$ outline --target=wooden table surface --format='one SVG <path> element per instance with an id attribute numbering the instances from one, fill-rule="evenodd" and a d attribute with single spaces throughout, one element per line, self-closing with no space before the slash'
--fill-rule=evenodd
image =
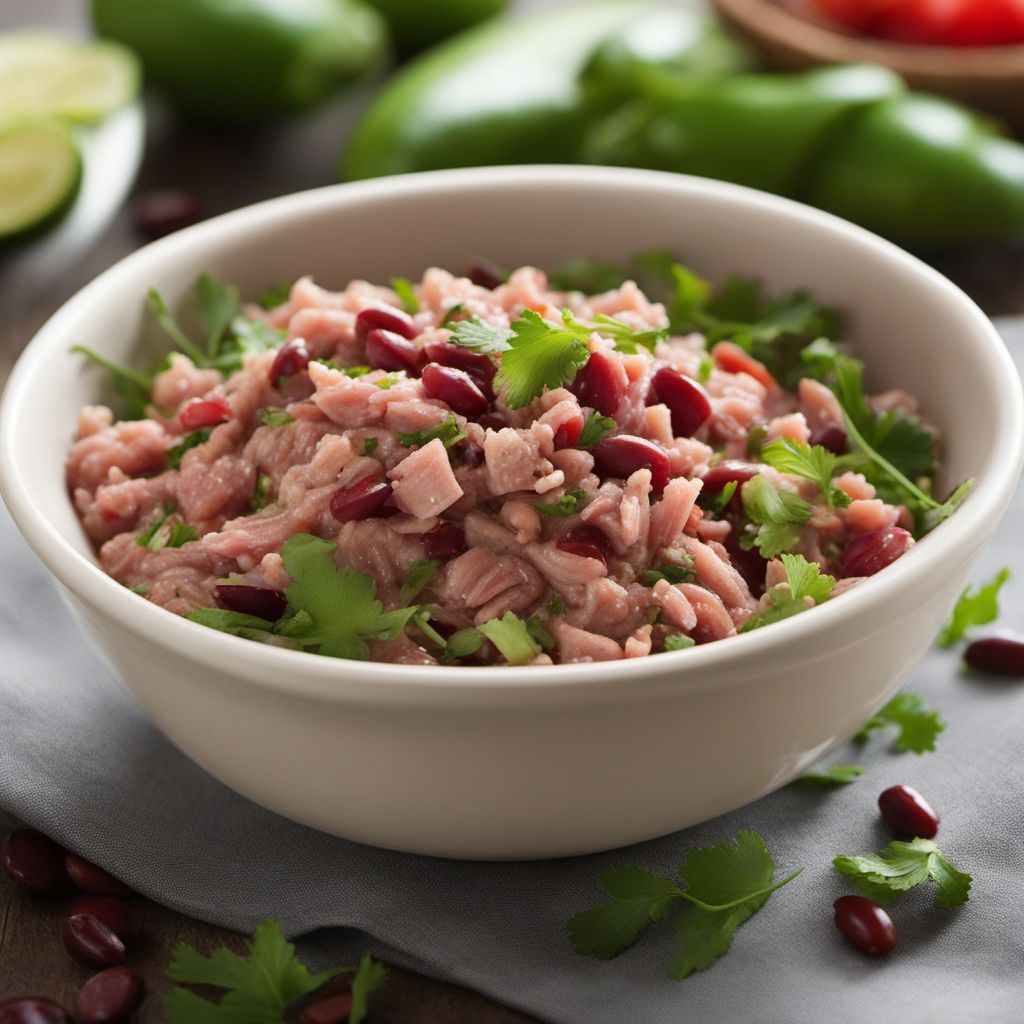
<path id="1" fill-rule="evenodd" d="M 179 187 L 195 191 L 211 214 L 268 197 L 331 182 L 338 148 L 364 97 L 289 125 L 256 130 L 233 131 L 182 122 L 151 102 L 146 159 L 135 190 L 137 195 L 156 188 Z M 0 872 L 0 999 L 19 994 L 44 994 L 70 1005 L 89 972 L 70 961 L 59 940 L 60 922 L 70 900 L 27 898 Z M 27 294 L 0 296 L 0 386 L 22 346 L 59 304 L 92 277 L 140 244 L 124 211 L 102 239 L 72 268 Z M 468 991 L 396 968 L 386 989 L 374 1000 L 373 1024 L 529 1024 L 531 1019 Z M 993 315 L 1024 313 L 1024 246 L 1002 246 L 930 254 L 933 262 L 969 291 Z M 182 940 L 205 950 L 221 944 L 241 950 L 242 937 L 144 901 L 145 923 L 142 938 L 132 946 L 131 961 L 157 995 L 163 991 L 162 976 L 174 944 Z M 5 0 L 0 11 L 0 30 L 44 23 L 81 29 L 84 6 L 64 0 Z M 136 1018 L 142 1024 L 163 1021 L 158 998 L 150 997 Z M 545 0 L 524 0 L 522 6 L 539 6 Z M 0 820 L 0 835 L 12 823 Z"/>

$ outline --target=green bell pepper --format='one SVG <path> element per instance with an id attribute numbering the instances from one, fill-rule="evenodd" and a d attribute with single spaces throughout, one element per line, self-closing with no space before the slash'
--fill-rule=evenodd
<path id="1" fill-rule="evenodd" d="M 179 107 L 204 118 L 236 122 L 255 122 L 311 107 L 368 70 L 387 50 L 386 26 L 380 15 L 359 0 L 176 0 L 92 0 L 92 16 L 97 33 L 125 44 L 140 56 L 147 79 L 160 87 Z"/>
<path id="2" fill-rule="evenodd" d="M 508 4 L 507 0 L 418 0 L 367 0 L 370 4 L 380 12 L 388 23 L 393 44 L 400 55 L 407 56 L 429 47 L 478 23 L 503 13 Z"/>
<path id="3" fill-rule="evenodd" d="M 575 162 L 591 115 L 579 80 L 582 68 L 599 44 L 627 29 L 646 13 L 664 11 L 664 5 L 615 0 L 558 9 L 529 19 L 485 25 L 461 35 L 417 59 L 391 79 L 355 132 L 343 161 L 343 175 L 352 179 L 440 168 L 497 164 Z M 668 19 L 685 27 L 676 29 L 676 51 L 671 62 L 676 68 L 704 63 L 708 38 L 715 33 L 707 16 L 675 10 Z M 708 67 L 738 67 L 746 58 L 727 58 L 725 45 L 708 60 Z M 604 61 L 617 72 L 626 61 L 612 53 Z"/>

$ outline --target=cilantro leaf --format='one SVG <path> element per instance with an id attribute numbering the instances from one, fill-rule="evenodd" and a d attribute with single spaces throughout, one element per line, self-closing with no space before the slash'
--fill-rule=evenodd
<path id="1" fill-rule="evenodd" d="M 777 470 L 814 481 L 817 485 L 829 507 L 847 507 L 850 503 L 850 497 L 840 489 L 833 486 L 832 480 L 836 470 L 837 456 L 820 445 L 812 446 L 785 438 L 778 438 L 761 450 L 761 457 L 763 461 Z"/>
<path id="2" fill-rule="evenodd" d="M 252 321 L 243 316 L 237 316 L 231 323 L 229 336 L 222 343 L 216 359 L 211 364 L 227 376 L 241 369 L 246 356 L 260 353 L 278 348 L 285 340 L 286 333 L 284 329 L 275 328 L 260 321 Z"/>
<path id="3" fill-rule="evenodd" d="M 155 375 L 143 373 L 121 365 L 85 346 L 76 343 L 69 351 L 81 354 L 107 371 L 115 390 L 124 401 L 127 407 L 127 414 L 132 418 L 140 419 L 146 417 Z"/>
<path id="4" fill-rule="evenodd" d="M 218 356 L 223 336 L 236 317 L 242 313 L 238 289 L 218 281 L 208 274 L 201 274 L 195 283 L 195 301 L 201 322 L 206 332 L 206 356 L 210 361 Z"/>
<path id="5" fill-rule="evenodd" d="M 418 609 L 414 606 L 385 612 L 380 601 L 376 599 L 376 586 L 369 576 L 350 570 L 338 568 L 332 556 L 336 544 L 308 534 L 298 534 L 286 541 L 281 550 L 285 570 L 293 581 L 285 590 L 290 615 L 277 624 L 276 631 L 323 656 L 368 660 L 369 654 L 367 639 L 395 639 Z"/>
<path id="6" fill-rule="evenodd" d="M 176 347 L 188 356 L 196 366 L 208 366 L 208 359 L 206 353 L 195 344 L 181 329 L 170 313 L 168 306 L 158 291 L 154 288 L 150 288 L 147 294 L 148 307 L 151 314 Z"/>
<path id="7" fill-rule="evenodd" d="M 612 868 L 601 876 L 601 884 L 610 901 L 574 916 L 568 923 L 569 939 L 579 953 L 609 960 L 630 947 L 647 926 L 667 919 L 674 905 L 688 904 L 672 923 L 680 943 L 667 972 L 677 981 L 710 965 L 713 960 L 727 952 L 736 929 L 765 903 L 771 893 L 792 881 L 799 871 L 778 882 L 773 882 L 774 864 L 759 834 L 742 830 L 735 838 L 705 849 L 693 849 L 678 872 L 686 887 L 635 866 Z"/>
<path id="8" fill-rule="evenodd" d="M 271 406 L 260 408 L 258 415 L 261 422 L 265 425 L 274 428 L 287 425 L 296 421 L 290 413 L 283 409 Z"/>
<path id="9" fill-rule="evenodd" d="M 569 938 L 577 952 L 600 959 L 612 959 L 631 946 L 647 925 L 664 919 L 673 900 L 681 895 L 681 890 L 674 882 L 640 868 L 623 866 L 610 868 L 601 875 L 600 884 L 611 901 L 575 915 L 568 923 Z"/>
<path id="10" fill-rule="evenodd" d="M 289 301 L 294 281 L 281 282 L 266 289 L 256 298 L 256 304 L 262 308 L 267 310 L 275 308 Z"/>
<path id="11" fill-rule="evenodd" d="M 652 586 L 662 579 L 666 580 L 671 584 L 675 584 L 695 581 L 696 577 L 692 558 L 687 555 L 681 555 L 684 560 L 681 564 L 665 563 L 658 567 L 647 570 L 641 576 L 642 583 L 646 586 Z"/>
<path id="12" fill-rule="evenodd" d="M 807 561 L 802 555 L 782 554 L 781 559 L 787 575 L 787 582 L 771 588 L 768 594 L 770 604 L 766 609 L 750 618 L 742 627 L 741 632 L 747 632 L 785 619 L 824 602 L 830 598 L 836 582 L 833 576 L 821 573 L 819 564 Z"/>
<path id="13" fill-rule="evenodd" d="M 401 445 L 405 447 L 423 447 L 435 439 L 440 439 L 446 448 L 450 448 L 468 435 L 461 429 L 455 415 L 450 415 L 441 423 L 431 428 L 405 433 L 407 432 L 396 431 L 396 435 Z"/>
<path id="14" fill-rule="evenodd" d="M 739 485 L 737 481 L 733 480 L 727 482 L 717 494 L 705 496 L 702 492 L 698 497 L 698 503 L 708 516 L 720 517 L 724 515 Z"/>
<path id="15" fill-rule="evenodd" d="M 479 632 L 490 640 L 510 665 L 520 665 L 528 662 L 541 653 L 541 647 L 531 634 L 526 623 L 511 611 L 507 611 L 502 617 L 489 620 L 478 627 Z"/>
<path id="16" fill-rule="evenodd" d="M 363 1024 L 366 1018 L 369 997 L 385 985 L 388 975 L 387 969 L 379 962 L 372 960 L 369 954 L 365 954 L 354 975 L 351 988 L 352 1004 L 346 1024 Z"/>
<path id="17" fill-rule="evenodd" d="M 961 905 L 969 899 L 972 877 L 956 869 L 943 855 L 936 843 L 929 839 L 915 838 L 911 842 L 893 841 L 880 854 L 840 855 L 833 860 L 836 871 L 850 879 L 878 902 L 889 902 L 901 893 L 931 880 L 937 884 L 936 904 L 946 909 Z"/>
<path id="18" fill-rule="evenodd" d="M 506 328 L 488 325 L 476 317 L 456 323 L 449 339 L 451 344 L 484 354 L 495 354 L 505 352 L 509 349 L 509 340 L 512 336 L 512 332 Z"/>
<path id="19" fill-rule="evenodd" d="M 664 647 L 665 651 L 678 651 L 687 649 L 695 645 L 695 641 L 690 637 L 681 633 L 667 635 L 664 640 Z"/>
<path id="20" fill-rule="evenodd" d="M 564 264 L 549 273 L 549 284 L 552 289 L 563 292 L 577 291 L 589 295 L 610 291 L 619 287 L 628 279 L 628 273 L 625 268 L 611 263 L 584 259 L 575 259 Z"/>
<path id="21" fill-rule="evenodd" d="M 605 314 L 597 314 L 594 318 L 595 327 L 593 329 L 577 324 L 581 331 L 587 331 L 587 338 L 592 329 L 601 335 L 614 341 L 616 349 L 627 354 L 635 354 L 642 348 L 652 352 L 658 343 L 668 335 L 668 328 L 657 328 L 645 330 L 639 330 Z M 565 319 L 567 311 L 563 311 L 563 319 Z"/>
<path id="22" fill-rule="evenodd" d="M 167 971 L 169 980 L 190 985 L 208 985 L 230 990 L 217 1005 L 181 988 L 174 988 L 167 994 L 164 1005 L 170 1024 L 280 1024 L 287 1006 L 293 1000 L 308 994 L 342 971 L 332 971 L 313 976 L 297 959 L 293 945 L 285 940 L 279 924 L 272 918 L 259 925 L 248 947 L 248 956 L 242 956 L 220 947 L 206 957 L 187 944 L 179 943 Z"/>
<path id="23" fill-rule="evenodd" d="M 526 629 L 531 638 L 545 651 L 553 650 L 556 645 L 554 638 L 544 625 L 539 615 L 535 614 L 529 617 L 526 621 Z"/>
<path id="24" fill-rule="evenodd" d="M 213 427 L 203 427 L 186 434 L 181 442 L 166 451 L 167 463 L 174 469 L 180 469 L 181 461 L 185 453 L 193 448 L 206 443 L 210 438 Z"/>
<path id="25" fill-rule="evenodd" d="M 407 277 L 396 277 L 391 280 L 391 287 L 398 297 L 405 311 L 412 316 L 420 312 L 421 305 L 413 284 Z"/>
<path id="26" fill-rule="evenodd" d="M 272 482 L 268 475 L 262 473 L 258 475 L 250 502 L 250 507 L 252 511 L 258 511 L 265 507 L 268 503 Z"/>
<path id="27" fill-rule="evenodd" d="M 273 637 L 274 623 L 248 614 L 217 608 L 200 608 L 187 613 L 186 618 L 201 625 L 247 639 L 265 642 Z"/>
<path id="28" fill-rule="evenodd" d="M 197 538 L 198 533 L 195 527 L 182 521 L 180 518 L 174 519 L 176 507 L 173 502 L 167 502 L 155 511 L 153 518 L 146 530 L 136 540 L 136 545 L 157 551 L 167 548 L 177 548 L 188 542 Z"/>
<path id="29" fill-rule="evenodd" d="M 495 377 L 494 384 L 510 408 L 520 408 L 526 406 L 546 389 L 555 389 L 571 381 L 589 358 L 589 350 L 585 340 L 581 340 L 579 330 L 569 310 L 563 312 L 564 325 L 560 327 L 550 323 L 533 310 L 525 308 L 520 317 L 512 325 L 512 337 L 508 340 L 509 348 L 502 356 L 500 367 Z"/>
<path id="30" fill-rule="evenodd" d="M 554 593 L 548 602 L 546 609 L 549 616 L 556 616 L 566 613 L 567 607 L 564 599 L 559 593 Z"/>
<path id="31" fill-rule="evenodd" d="M 776 489 L 761 473 L 745 482 L 740 493 L 747 518 L 759 528 L 751 540 L 762 556 L 769 559 L 796 546 L 799 542 L 803 532 L 802 527 L 811 517 L 814 508 L 798 495 L 788 491 Z"/>
<path id="32" fill-rule="evenodd" d="M 448 662 L 477 653 L 484 641 L 483 635 L 476 629 L 471 627 L 459 630 L 448 639 L 442 654 L 442 660 Z"/>
<path id="33" fill-rule="evenodd" d="M 447 309 L 439 325 L 442 327 L 448 327 L 451 323 L 456 322 L 456 317 L 466 311 L 464 303 L 456 303 Z"/>
<path id="34" fill-rule="evenodd" d="M 555 503 L 533 503 L 533 507 L 542 514 L 554 517 L 567 517 L 576 513 L 582 506 L 586 504 L 587 498 L 586 492 L 582 490 L 575 490 L 561 496 Z"/>
<path id="35" fill-rule="evenodd" d="M 364 439 L 363 446 L 363 454 L 367 456 L 371 455 L 377 448 L 379 444 L 379 438 L 375 436 L 371 436 Z"/>
<path id="36" fill-rule="evenodd" d="M 440 567 L 440 560 L 433 559 L 431 560 L 414 560 L 409 567 L 407 578 L 401 589 L 401 596 L 404 601 L 410 601 L 417 597 Z"/>
<path id="37" fill-rule="evenodd" d="M 715 364 L 714 360 L 709 353 L 704 352 L 701 356 L 696 376 L 697 381 L 703 385 L 707 384 L 711 375 L 715 368 Z"/>
<path id="38" fill-rule="evenodd" d="M 581 449 L 588 449 L 592 447 L 605 437 L 615 431 L 618 427 L 617 421 L 612 417 L 593 412 L 587 417 L 579 439 L 574 447 Z"/>
<path id="39" fill-rule="evenodd" d="M 854 737 L 854 742 L 864 744 L 872 732 L 890 726 L 896 726 L 899 730 L 895 745 L 898 751 L 911 751 L 918 754 L 934 751 L 937 736 L 947 728 L 938 711 L 924 709 L 924 699 L 920 695 L 903 693 L 893 698 L 874 716 L 866 722 Z"/>
<path id="40" fill-rule="evenodd" d="M 824 768 L 808 771 L 794 780 L 794 784 L 809 786 L 830 787 L 849 784 L 853 782 L 864 773 L 865 767 L 858 765 L 835 764 Z"/>
<path id="41" fill-rule="evenodd" d="M 965 588 L 957 602 L 950 619 L 939 634 L 938 641 L 939 646 L 946 647 L 953 646 L 964 638 L 971 627 L 990 623 L 996 620 L 999 614 L 998 596 L 1001 589 L 1011 576 L 1008 568 L 1003 568 L 992 581 L 978 587 L 972 592 L 970 587 Z"/>

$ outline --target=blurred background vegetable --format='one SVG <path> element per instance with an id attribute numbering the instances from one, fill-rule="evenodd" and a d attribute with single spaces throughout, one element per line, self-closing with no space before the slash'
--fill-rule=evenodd
<path id="1" fill-rule="evenodd" d="M 508 0 L 367 0 L 386 19 L 396 53 L 404 57 L 422 50 L 480 22 L 501 14 L 508 8 Z"/>

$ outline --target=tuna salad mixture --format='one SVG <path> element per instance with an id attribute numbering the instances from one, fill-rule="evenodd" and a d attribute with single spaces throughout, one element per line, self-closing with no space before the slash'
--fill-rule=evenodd
<path id="1" fill-rule="evenodd" d="M 649 254 L 625 269 L 580 261 L 551 274 L 526 266 L 506 274 L 483 262 L 462 276 L 430 268 L 419 283 L 397 278 L 386 286 L 355 280 L 336 292 L 303 278 L 245 305 L 234 288 L 203 274 L 179 324 L 154 290 L 148 306 L 175 349 L 153 373 L 120 367 L 88 348 L 77 348 L 113 376 L 123 418 L 104 405 L 84 408 L 67 462 L 67 482 L 77 512 L 106 572 L 145 599 L 197 622 L 258 642 L 337 657 L 428 665 L 547 664 L 614 660 L 682 650 L 765 626 L 833 599 L 889 565 L 956 508 L 970 482 L 944 501 L 932 495 L 937 439 L 905 390 L 864 393 L 862 364 L 843 349 L 838 315 L 801 292 L 765 298 L 756 282 L 733 277 L 716 289 L 665 254 Z"/>

